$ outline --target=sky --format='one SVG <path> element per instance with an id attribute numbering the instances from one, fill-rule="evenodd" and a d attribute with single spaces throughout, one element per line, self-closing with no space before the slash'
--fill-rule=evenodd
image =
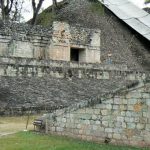
<path id="1" fill-rule="evenodd" d="M 31 19 L 32 15 L 31 0 L 25 0 L 23 14 L 25 22 L 26 21 L 30 19 Z M 130 1 L 136 5 L 140 8 L 142 8 L 146 5 L 144 5 L 144 0 L 128 0 Z M 48 7 L 52 4 L 52 0 L 44 0 L 42 7 L 42 9 L 44 9 Z M 58 0 L 58 2 L 62 1 L 63 0 Z"/>

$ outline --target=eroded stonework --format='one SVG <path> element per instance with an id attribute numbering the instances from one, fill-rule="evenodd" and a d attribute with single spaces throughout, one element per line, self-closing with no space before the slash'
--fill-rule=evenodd
<path id="1" fill-rule="evenodd" d="M 20 31 L 15 31 L 18 29 L 11 30 L 9 26 L 7 30 L 1 30 L 0 35 L 0 55 L 2 56 L 13 57 L 36 58 L 41 59 L 48 59 L 57 60 L 72 61 L 83 62 L 96 63 L 100 63 L 100 30 L 96 29 L 93 29 L 83 28 L 78 25 L 72 26 L 64 22 L 54 22 L 51 28 L 44 30 L 43 31 L 41 35 L 38 28 L 37 32 L 31 32 L 32 28 L 30 29 L 23 30 L 21 27 Z"/>

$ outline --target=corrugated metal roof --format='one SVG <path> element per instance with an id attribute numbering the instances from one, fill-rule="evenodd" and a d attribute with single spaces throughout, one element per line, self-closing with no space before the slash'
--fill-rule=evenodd
<path id="1" fill-rule="evenodd" d="M 139 8 L 127 0 L 98 0 L 102 3 L 118 17 L 126 23 L 135 30 L 142 35 L 147 39 L 150 40 L 150 14 L 149 14 L 145 11 Z"/>

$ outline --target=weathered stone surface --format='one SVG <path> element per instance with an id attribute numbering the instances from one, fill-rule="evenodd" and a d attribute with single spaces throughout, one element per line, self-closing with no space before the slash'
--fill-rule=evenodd
<path id="1" fill-rule="evenodd" d="M 149 115 L 146 114 L 149 113 L 145 110 L 141 108 L 139 112 L 135 112 L 134 109 L 129 108 L 131 107 L 126 107 L 126 103 L 125 106 L 126 110 L 122 110 L 119 108 L 124 108 L 124 104 L 117 102 L 118 103 L 114 102 L 116 104 L 112 106 L 118 106 L 118 110 L 115 110 L 114 107 L 110 107 L 108 103 L 102 101 L 101 104 L 95 104 L 94 106 L 83 108 L 83 110 L 86 110 L 84 114 L 83 115 L 80 107 L 80 111 L 76 110 L 71 113 L 74 115 L 74 120 L 72 124 L 70 126 L 66 126 L 65 130 L 67 131 L 67 128 L 75 128 L 75 131 L 72 132 L 76 135 L 77 134 L 82 135 L 82 139 L 99 141 L 100 143 L 101 139 L 111 138 L 110 139 L 111 143 L 118 144 L 123 144 L 141 146 L 145 146 L 150 145 L 150 141 L 146 138 L 148 137 L 149 139 L 150 133 L 150 128 Z M 87 118 L 82 120 L 81 120 L 79 124 L 78 121 L 75 121 L 79 118 Z M 140 100 L 137 98 L 134 99 L 138 102 Z M 136 94 L 133 92 L 129 94 L 132 98 L 132 93 Z M 81 112 L 81 116 L 83 117 L 79 117 L 79 112 Z M 140 88 L 139 92 L 144 92 Z M 117 99 L 121 99 L 121 97 L 117 96 Z M 126 101 L 131 101 L 127 97 Z M 62 128 L 59 128 L 60 132 L 62 132 Z M 63 125 L 64 123 L 62 118 L 62 120 L 61 119 Z M 58 124 L 61 127 L 65 127 L 63 126 Z M 108 108 L 107 106 L 105 107 L 104 105 L 108 105 Z M 71 111 L 66 112 L 69 114 L 70 112 Z M 145 99 L 142 101 L 145 102 Z M 140 99 L 141 103 L 142 99 Z M 147 104 L 144 103 L 146 106 Z M 132 107 L 133 105 L 130 104 Z"/>

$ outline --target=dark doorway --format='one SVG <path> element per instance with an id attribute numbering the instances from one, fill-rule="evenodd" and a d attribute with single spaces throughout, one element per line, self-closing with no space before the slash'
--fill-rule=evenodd
<path id="1" fill-rule="evenodd" d="M 71 48 L 70 55 L 70 60 L 73 61 L 79 61 L 79 49 L 77 48 Z"/>

